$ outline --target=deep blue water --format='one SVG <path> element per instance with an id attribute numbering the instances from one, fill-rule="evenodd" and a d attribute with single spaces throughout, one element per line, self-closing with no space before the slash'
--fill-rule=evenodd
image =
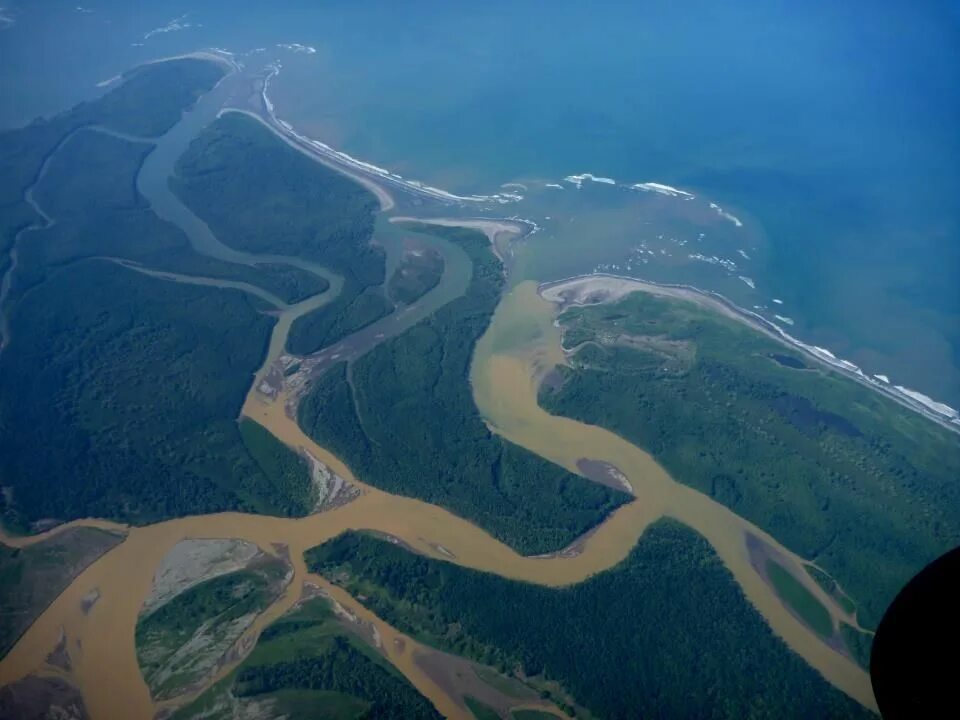
<path id="1" fill-rule="evenodd" d="M 794 320 L 791 332 L 906 386 L 960 407 L 960 65 L 960 14 L 953 2 L 577 2 L 388 3 L 384 2 L 89 2 L 90 13 L 76 11 L 76 2 L 7 2 L 8 27 L 0 30 L 0 126 L 15 126 L 99 92 L 95 84 L 143 60 L 211 45 L 242 53 L 261 46 L 284 64 L 272 92 L 280 115 L 315 137 L 382 166 L 457 192 L 490 192 L 506 181 L 560 182 L 568 174 L 587 172 L 629 183 L 657 180 L 711 198 L 747 221 L 753 242 L 761 238 L 763 251 L 746 272 L 758 284 L 756 302 L 771 308 L 771 297 L 784 301 L 776 310 Z M 584 272 L 602 261 L 617 263 L 641 226 L 623 222 L 622 239 L 583 256 Z M 143 37 L 177 17 L 186 28 Z M 312 45 L 314 54 L 280 50 L 276 43 Z M 571 234 L 556 232 L 557 242 L 572 243 Z M 727 256 L 735 257 L 737 240 L 730 238 Z M 586 228 L 578 241 L 590 245 Z"/>

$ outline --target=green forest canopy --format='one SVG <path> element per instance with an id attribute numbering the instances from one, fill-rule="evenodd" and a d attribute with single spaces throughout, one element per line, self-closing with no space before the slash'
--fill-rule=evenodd
<path id="1" fill-rule="evenodd" d="M 353 363 L 348 384 L 345 364 L 333 367 L 319 379 L 300 405 L 298 420 L 305 432 L 348 464 L 361 480 L 383 489 L 440 505 L 482 527 L 521 552 L 535 554 L 562 549 L 629 499 L 627 495 L 591 482 L 495 435 L 487 428 L 474 403 L 468 377 L 475 342 L 486 329 L 499 298 L 504 277 L 484 235 L 476 231 L 423 225 L 419 230 L 444 237 L 463 248 L 473 263 L 472 279 L 464 294 L 405 332 L 382 343 Z"/>
<path id="2" fill-rule="evenodd" d="M 305 553 L 308 568 L 338 583 L 386 622 L 428 644 L 512 672 L 542 676 L 557 681 L 596 716 L 607 718 L 664 717 L 732 718 L 767 717 L 867 718 L 873 715 L 833 687 L 779 639 L 743 595 L 737 583 L 704 539 L 676 521 L 662 520 L 648 528 L 628 557 L 615 567 L 567 589 L 546 588 L 420 556 L 367 534 L 348 532 Z"/>
<path id="3" fill-rule="evenodd" d="M 578 348 L 558 390 L 542 389 L 539 402 L 550 412 L 607 428 L 651 453 L 675 479 L 708 494 L 773 535 L 793 551 L 828 570 L 857 604 L 861 622 L 872 627 L 903 584 L 927 563 L 960 541 L 960 437 L 849 379 L 810 363 L 778 342 L 740 322 L 690 302 L 634 293 L 614 304 L 569 308 L 560 318 L 566 347 Z"/>
<path id="4" fill-rule="evenodd" d="M 373 233 L 376 198 L 358 183 L 291 148 L 258 121 L 240 113 L 227 113 L 204 130 L 192 143 L 177 163 L 177 176 L 170 185 L 184 203 L 208 223 L 211 229 L 225 244 L 242 251 L 296 256 L 323 264 L 343 277 L 344 285 L 337 299 L 296 320 L 287 339 L 289 351 L 296 354 L 308 354 L 331 344 L 390 312 L 392 305 L 372 289 L 384 284 L 385 258 L 382 248 L 369 244 Z"/>

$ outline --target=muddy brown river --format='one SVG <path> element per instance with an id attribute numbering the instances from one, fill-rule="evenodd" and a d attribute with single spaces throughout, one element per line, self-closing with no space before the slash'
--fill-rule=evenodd
<path id="1" fill-rule="evenodd" d="M 428 556 L 443 558 L 436 546 L 447 548 L 462 565 L 549 586 L 572 584 L 615 565 L 627 555 L 649 523 L 666 514 L 688 524 L 708 539 L 751 601 L 780 637 L 835 685 L 869 707 L 875 707 L 867 674 L 848 658 L 836 652 L 792 616 L 750 564 L 745 538 L 748 531 L 796 563 L 797 576 L 802 578 L 801 560 L 759 529 L 698 492 L 674 482 L 647 454 L 608 431 L 545 413 L 536 403 L 537 382 L 555 363 L 563 361 L 552 305 L 538 297 L 534 283 L 523 283 L 505 296 L 488 331 L 478 344 L 472 372 L 475 401 L 497 433 L 576 472 L 576 462 L 585 456 L 612 464 L 627 476 L 638 499 L 616 512 L 584 542 L 580 554 L 572 557 L 524 558 L 463 519 L 418 500 L 390 495 L 361 483 L 340 460 L 312 442 L 286 413 L 284 394 L 271 400 L 251 389 L 242 413 L 258 421 L 291 447 L 305 449 L 362 490 L 361 496 L 346 506 L 300 520 L 230 513 L 184 518 L 130 530 L 127 540 L 84 571 L 34 624 L 0 665 L 0 684 L 10 683 L 42 667 L 64 628 L 73 662 L 73 675 L 94 718 L 152 717 L 155 711 L 134 654 L 134 629 L 142 601 L 149 593 L 154 571 L 166 553 L 182 539 L 206 537 L 242 538 L 268 551 L 276 544 L 287 545 L 297 575 L 284 596 L 259 618 L 247 634 L 251 639 L 295 602 L 307 573 L 301 553 L 348 529 L 374 529 L 397 537 Z M 456 716 L 463 712 L 414 662 L 416 642 L 393 643 L 400 633 L 378 620 L 344 592 L 322 583 L 346 608 L 378 625 L 388 659 L 445 714 Z M 847 613 L 810 580 L 808 587 L 837 618 L 848 619 Z M 96 587 L 101 597 L 86 616 L 81 609 L 81 599 Z M 6 539 L 20 546 L 38 538 Z M 290 325 L 283 323 L 274 331 L 281 335 Z"/>
<path id="2" fill-rule="evenodd" d="M 538 296 L 534 282 L 519 283 L 503 297 L 491 324 L 476 349 L 470 376 L 476 405 L 497 434 L 575 472 L 582 458 L 612 465 L 626 477 L 637 499 L 614 513 L 581 544 L 579 554 L 539 558 L 522 557 L 480 529 L 442 509 L 417 500 L 391 495 L 364 484 L 338 459 L 309 439 L 288 414 L 286 389 L 271 398 L 256 390 L 281 354 L 293 319 L 336 296 L 340 279 L 312 264 L 275 256 L 252 256 L 227 250 L 196 216 L 183 214 L 161 175 L 172 172 L 174 157 L 204 125 L 198 121 L 189 128 L 178 127 L 162 158 L 143 170 L 158 176 L 141 177 L 137 184 L 162 215 L 188 232 L 198 250 L 236 262 L 290 262 L 332 280 L 328 293 L 280 309 L 267 356 L 241 412 L 260 423 L 292 448 L 304 449 L 361 490 L 361 496 L 344 506 L 298 520 L 232 513 L 190 517 L 130 529 L 126 540 L 83 571 L 34 623 L 0 664 L 0 686 L 34 673 L 51 673 L 44 661 L 64 630 L 72 663 L 69 679 L 80 688 L 92 718 L 152 718 L 163 706 L 153 704 L 136 660 L 134 634 L 137 617 L 162 558 L 179 541 L 191 538 L 240 538 L 273 553 L 276 545 L 286 546 L 296 573 L 285 594 L 259 618 L 244 636 L 249 641 L 295 603 L 305 580 L 321 586 L 347 609 L 378 627 L 386 657 L 447 717 L 470 716 L 413 661 L 421 647 L 371 614 L 345 592 L 306 572 L 302 552 L 349 529 L 370 529 L 393 535 L 425 555 L 450 560 L 436 548 L 446 548 L 461 565 L 548 586 L 567 586 L 609 568 L 625 558 L 650 523 L 663 516 L 675 518 L 701 533 L 712 545 L 745 594 L 776 634 L 834 685 L 868 707 L 876 709 L 868 675 L 850 659 L 830 647 L 791 614 L 751 565 L 746 543 L 747 532 L 767 544 L 792 565 L 790 569 L 838 620 L 855 621 L 803 571 L 803 561 L 766 533 L 699 492 L 675 482 L 648 454 L 607 430 L 547 414 L 537 403 L 537 386 L 550 369 L 565 362 L 555 321 L 555 306 Z M 463 291 L 465 276 L 461 258 L 449 249 L 445 256 L 457 281 L 429 293 L 401 320 L 387 318 L 358 342 L 343 341 L 343 347 L 361 352 L 405 328 Z M 170 276 L 166 279 L 248 289 L 212 280 Z M 82 598 L 96 588 L 101 597 L 85 615 Z M 209 107 L 200 106 L 186 121 L 216 117 Z M 39 541 L 45 535 L 2 540 L 19 547 Z M 503 241 L 503 223 L 485 228 L 492 240 Z M 119 526 L 93 519 L 70 525 Z M 232 670 L 235 664 L 221 669 L 218 679 Z"/>

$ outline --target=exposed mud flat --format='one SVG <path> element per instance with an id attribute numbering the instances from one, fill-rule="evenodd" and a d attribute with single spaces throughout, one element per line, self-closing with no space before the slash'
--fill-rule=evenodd
<path id="1" fill-rule="evenodd" d="M 195 696 L 207 688 L 221 669 L 238 665 L 254 647 L 256 638 L 247 632 L 261 614 L 277 601 L 293 577 L 288 547 L 280 542 L 271 543 L 274 553 L 265 552 L 255 544 L 238 540 L 203 539 L 178 542 L 163 559 L 140 615 L 136 634 L 138 662 L 154 699 L 164 701 Z M 177 606 L 175 613 L 153 623 L 154 615 L 200 584 L 240 571 L 247 571 L 244 576 L 236 576 L 231 588 L 231 600 L 223 605 L 196 627 L 192 627 L 190 613 Z M 231 612 L 236 603 L 243 603 L 244 613 Z"/>
<path id="2" fill-rule="evenodd" d="M 806 574 L 801 570 L 797 570 L 783 554 L 768 545 L 752 534 L 747 533 L 746 540 L 751 565 L 757 573 L 774 593 L 778 592 L 769 575 L 768 563 L 776 563 L 799 582 Z M 824 642 L 836 651 L 855 660 L 846 645 L 840 632 L 840 623 L 842 619 L 833 614 L 831 618 L 832 624 L 832 633 L 829 637 L 823 638 Z M 811 631 L 809 632 L 816 634 L 816 630 L 788 603 L 784 602 L 784 606 L 790 614 Z"/>
<path id="3" fill-rule="evenodd" d="M 517 707 L 534 708 L 547 712 L 552 712 L 557 709 L 548 702 L 540 700 L 536 692 L 515 682 L 520 689 L 517 695 L 507 694 L 482 679 L 481 674 L 496 676 L 497 672 L 490 668 L 485 668 L 461 657 L 435 650 L 425 650 L 415 655 L 414 661 L 448 696 L 455 698 L 464 713 L 470 714 L 464 698 L 469 696 L 492 708 L 503 717 L 510 717 L 510 710 Z"/>
<path id="4" fill-rule="evenodd" d="M 316 498 L 313 512 L 320 512 L 341 506 L 354 500 L 360 493 L 359 489 L 345 480 L 307 450 L 301 451 L 309 464 L 311 478 Z"/>
<path id="5" fill-rule="evenodd" d="M 47 665 L 69 673 L 72 667 L 70 656 L 67 647 L 67 637 L 65 632 L 61 629 L 61 636 L 53 650 L 49 654 L 46 659 Z"/>
<path id="6" fill-rule="evenodd" d="M 584 476 L 593 481 L 617 490 L 625 490 L 633 495 L 633 488 L 625 474 L 611 464 L 606 462 L 582 458 L 576 462 L 577 468 Z"/>

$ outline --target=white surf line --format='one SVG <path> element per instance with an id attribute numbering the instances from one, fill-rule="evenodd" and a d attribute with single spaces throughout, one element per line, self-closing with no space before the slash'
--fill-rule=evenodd
<path id="1" fill-rule="evenodd" d="M 804 343 L 758 313 L 742 308 L 717 292 L 698 288 L 690 285 L 662 283 L 607 273 L 591 273 L 543 283 L 538 286 L 538 292 L 542 297 L 543 292 L 563 285 L 598 278 L 608 278 L 636 284 L 639 291 L 657 288 L 687 292 L 718 303 L 735 316 L 808 357 L 856 381 L 864 386 L 890 398 L 909 409 L 953 432 L 960 433 L 960 419 L 956 410 L 945 404 L 935 401 L 919 392 L 887 384 L 866 375 L 858 366 L 834 355 L 827 349 Z"/>
<path id="2" fill-rule="evenodd" d="M 243 67 L 233 59 L 231 52 L 216 48 L 211 48 L 207 50 L 201 50 L 158 58 L 143 62 L 139 67 L 176 60 L 187 59 L 199 59 L 212 61 L 227 67 L 232 71 L 239 71 Z M 127 72 L 136 71 L 136 67 Z M 124 77 L 127 73 L 123 73 L 120 77 Z"/>
<path id="3" fill-rule="evenodd" d="M 319 163 L 354 180 L 375 195 L 379 203 L 381 212 L 391 211 L 395 206 L 395 202 L 391 194 L 383 187 L 364 174 L 354 171 L 310 146 L 306 146 L 300 141 L 292 137 L 281 127 L 274 126 L 271 122 L 254 112 L 244 109 L 232 107 L 227 107 L 219 111 L 217 117 L 230 113 L 238 113 L 256 120 L 290 147 Z"/>
<path id="4" fill-rule="evenodd" d="M 266 115 L 270 126 L 300 146 L 308 147 L 314 152 L 337 164 L 344 165 L 371 178 L 390 184 L 413 194 L 447 203 L 460 204 L 476 204 L 485 203 L 508 204 L 522 200 L 523 196 L 516 193 L 507 192 L 488 195 L 477 195 L 461 196 L 426 184 L 420 181 L 406 178 L 383 168 L 351 156 L 343 151 L 339 151 L 320 141 L 312 139 L 296 131 L 291 124 L 277 117 L 274 105 L 268 94 L 270 80 L 279 74 L 280 68 L 275 63 L 263 81 L 262 96 L 263 111 Z"/>
<path id="5" fill-rule="evenodd" d="M 529 229 L 525 236 L 531 235 L 539 230 L 539 226 L 534 222 L 529 220 L 513 218 L 420 218 L 407 216 L 389 218 L 391 223 L 397 223 L 408 222 L 450 227 L 461 227 L 479 230 L 485 234 L 490 244 L 491 249 L 506 273 L 506 261 L 497 245 L 496 240 L 501 233 L 515 234 L 520 236 L 524 236 L 522 225 L 527 225 Z"/>

